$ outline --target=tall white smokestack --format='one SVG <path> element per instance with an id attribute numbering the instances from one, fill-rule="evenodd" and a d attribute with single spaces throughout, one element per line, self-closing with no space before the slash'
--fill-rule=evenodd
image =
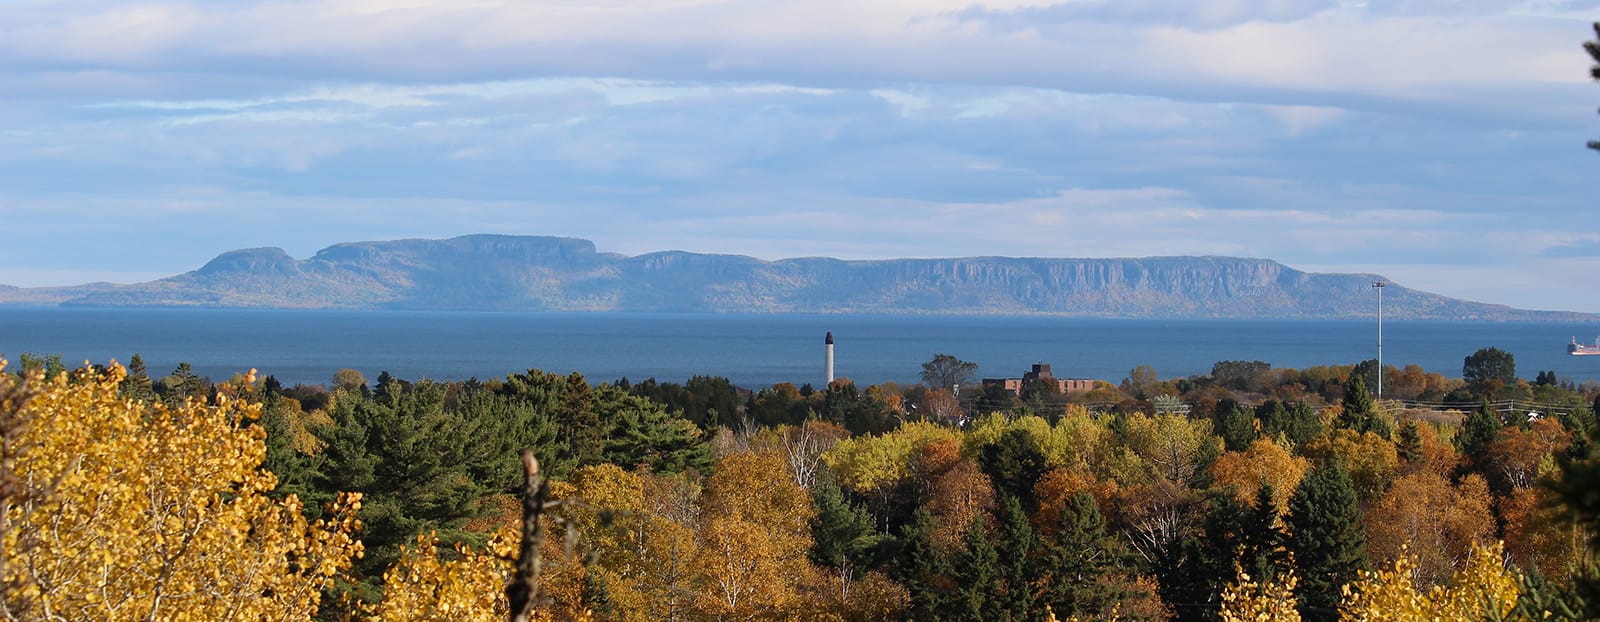
<path id="1" fill-rule="evenodd" d="M 831 384 L 834 380 L 835 376 L 834 367 L 834 339 L 831 331 L 827 333 L 825 340 L 825 366 L 827 383 Z"/>

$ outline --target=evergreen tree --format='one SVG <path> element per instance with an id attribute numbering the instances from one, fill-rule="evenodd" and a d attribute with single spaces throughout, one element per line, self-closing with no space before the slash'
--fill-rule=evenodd
<path id="1" fill-rule="evenodd" d="M 1561 474 L 1560 478 L 1548 483 L 1566 507 L 1570 518 L 1588 534 L 1587 548 L 1590 553 L 1580 564 L 1572 578 L 1572 595 L 1567 600 L 1577 602 L 1576 608 L 1582 608 L 1586 619 L 1600 619 L 1600 562 L 1595 559 L 1593 552 L 1600 551 L 1600 425 L 1589 429 L 1587 448 L 1578 458 L 1558 454 L 1557 459 Z"/>
<path id="2" fill-rule="evenodd" d="M 996 619 L 999 608 L 992 597 L 999 568 L 998 553 L 989 540 L 986 516 L 979 512 L 970 523 L 964 541 L 965 548 L 956 554 L 952 567 L 956 588 L 955 597 L 946 619 L 970 622 L 982 622 Z"/>
<path id="3" fill-rule="evenodd" d="M 580 373 L 561 376 L 530 368 L 526 373 L 509 375 L 497 391 L 504 396 L 548 416 L 563 449 L 562 462 L 576 466 L 609 463 L 631 469 L 642 466 L 657 472 L 677 472 L 690 469 L 707 471 L 712 463 L 710 449 L 705 436 L 693 423 L 674 415 L 660 404 L 614 385 L 590 386 Z M 634 386 L 636 391 L 650 382 Z"/>
<path id="4" fill-rule="evenodd" d="M 1055 540 L 1046 547 L 1041 570 L 1046 579 L 1041 599 L 1061 618 L 1074 617 L 1086 618 L 1097 615 L 1117 597 L 1100 579 L 1113 569 L 1117 561 L 1117 542 L 1108 534 L 1105 521 L 1094 498 L 1086 491 L 1079 491 L 1065 502 Z"/>
<path id="5" fill-rule="evenodd" d="M 1162 599 L 1175 607 L 1176 620 L 1216 620 L 1222 592 L 1234 575 L 1234 563 L 1239 560 L 1243 546 L 1247 509 L 1237 501 L 1231 491 L 1213 496 L 1200 533 L 1184 535 L 1177 545 L 1169 549 L 1165 558 L 1158 563 L 1157 570 Z"/>
<path id="6" fill-rule="evenodd" d="M 363 493 L 363 505 L 359 516 L 365 527 L 362 533 L 365 552 L 357 566 L 360 585 L 352 586 L 356 596 L 371 603 L 377 599 L 383 571 L 399 557 L 400 547 L 418 534 L 434 530 L 443 542 L 477 542 L 483 535 L 464 531 L 466 522 L 483 514 L 481 500 L 491 491 L 470 474 L 487 470 L 473 421 L 444 411 L 445 386 L 424 380 L 408 388 L 397 382 L 385 383 L 383 399 L 364 399 L 352 392 L 340 392 L 328 410 L 334 424 L 313 429 L 324 445 L 324 461 L 311 479 L 321 491 L 353 491 Z"/>
<path id="7" fill-rule="evenodd" d="M 1217 406 L 1216 429 L 1220 431 L 1226 451 L 1244 451 L 1257 437 L 1254 413 L 1228 398 Z"/>
<path id="8" fill-rule="evenodd" d="M 162 379 L 157 389 L 164 401 L 171 405 L 181 404 L 185 397 L 204 398 L 204 380 L 193 372 L 191 365 L 187 362 L 180 362 L 171 375 Z"/>
<path id="9" fill-rule="evenodd" d="M 277 479 L 277 486 L 270 494 L 275 498 L 283 498 L 293 493 L 302 501 L 302 510 L 308 519 L 321 517 L 323 504 L 333 500 L 336 490 L 323 491 L 313 480 L 319 456 L 302 455 L 293 445 L 296 431 L 293 419 L 297 413 L 292 412 L 292 401 L 278 394 L 268 394 L 264 400 L 262 413 L 257 422 L 266 434 L 265 442 L 266 452 L 261 468 L 274 474 Z"/>
<path id="10" fill-rule="evenodd" d="M 1475 393 L 1487 397 L 1502 387 L 1513 385 L 1516 381 L 1514 356 L 1510 353 L 1493 347 L 1487 347 L 1476 351 L 1464 359 L 1462 376 Z"/>
<path id="11" fill-rule="evenodd" d="M 1600 82 L 1600 22 L 1595 22 L 1594 27 L 1596 35 L 1596 41 L 1585 41 L 1582 46 L 1592 59 L 1595 64 L 1591 66 L 1590 73 L 1591 78 Z M 1586 145 L 1591 149 L 1600 151 L 1600 140 L 1591 140 Z M 1597 413 L 1600 413 L 1600 409 L 1597 409 Z"/>
<path id="12" fill-rule="evenodd" d="M 1390 434 L 1389 424 L 1379 416 L 1370 394 L 1363 380 L 1358 376 L 1353 376 L 1346 390 L 1342 404 L 1342 411 L 1338 421 L 1340 426 L 1360 433 L 1373 432 L 1387 439 Z"/>
<path id="13" fill-rule="evenodd" d="M 1286 541 L 1276 504 L 1274 488 L 1269 484 L 1263 484 L 1259 489 L 1253 506 L 1244 511 L 1241 522 L 1238 563 L 1256 581 L 1267 581 L 1276 576 L 1277 570 L 1286 560 L 1284 545 Z"/>
<path id="14" fill-rule="evenodd" d="M 1299 593 L 1302 615 L 1309 620 L 1336 620 L 1341 587 L 1357 578 L 1357 572 L 1365 567 L 1365 539 L 1354 486 L 1342 465 L 1332 462 L 1313 470 L 1300 484 L 1289 502 L 1289 513 L 1285 520 L 1290 534 L 1287 548 L 1293 555 L 1301 576 Z"/>
<path id="15" fill-rule="evenodd" d="M 1030 513 L 1037 509 L 1037 501 L 1033 491 L 1034 487 L 1047 470 L 1046 458 L 1031 434 L 1023 429 L 1013 428 L 1008 430 L 995 443 L 982 447 L 979 459 L 980 466 L 990 477 L 997 493 L 1015 497 L 1024 503 L 1024 509 Z"/>
<path id="16" fill-rule="evenodd" d="M 1420 432 L 1416 420 L 1408 419 L 1401 427 L 1398 437 L 1397 449 L 1400 457 L 1408 462 L 1414 462 L 1422 458 L 1422 452 Z"/>
<path id="17" fill-rule="evenodd" d="M 711 449 L 700 429 L 687 420 L 674 416 L 663 407 L 647 399 L 628 394 L 613 387 L 603 387 L 595 392 L 591 409 L 601 416 L 602 452 L 601 461 L 629 468 L 644 467 L 651 471 L 673 473 L 689 470 L 709 471 L 713 462 Z"/>
<path id="18" fill-rule="evenodd" d="M 816 513 L 811 522 L 812 546 L 810 557 L 815 564 L 836 571 L 847 586 L 860 564 L 866 561 L 881 539 L 874 530 L 874 520 L 864 509 L 850 503 L 829 470 L 823 469 L 814 483 L 812 490 L 813 503 Z"/>
<path id="19" fill-rule="evenodd" d="M 1273 425 L 1274 437 L 1278 432 L 1297 449 L 1323 433 L 1323 424 L 1315 409 L 1303 401 L 1293 401 L 1285 404 L 1282 409 L 1283 414 L 1280 422 Z"/>
<path id="20" fill-rule="evenodd" d="M 1478 408 L 1464 420 L 1454 439 L 1456 448 L 1470 461 L 1476 463 L 1504 425 L 1499 415 L 1495 412 L 1488 400 L 1484 399 Z"/>
<path id="21" fill-rule="evenodd" d="M 936 620 L 945 618 L 947 604 L 953 601 L 953 585 L 949 576 L 949 568 L 943 556 L 938 552 L 933 540 L 933 519 L 927 508 L 919 507 L 913 514 L 911 521 L 902 527 L 898 536 L 899 551 L 895 561 L 890 568 L 892 577 L 906 589 L 910 597 L 909 618 L 916 620 Z"/>
<path id="22" fill-rule="evenodd" d="M 1015 497 L 1004 496 L 999 505 L 998 519 L 1000 531 L 1000 540 L 997 548 L 999 556 L 999 584 L 993 597 L 995 614 L 991 619 L 1020 621 L 1027 619 L 1034 606 L 1033 584 L 1037 578 L 1035 552 L 1038 547 L 1037 537 L 1019 501 Z"/>
<path id="23" fill-rule="evenodd" d="M 141 356 L 136 353 L 131 357 L 127 370 L 127 375 L 118 388 L 122 396 L 139 402 L 151 402 L 157 397 L 152 379 L 149 377 L 146 365 Z"/>

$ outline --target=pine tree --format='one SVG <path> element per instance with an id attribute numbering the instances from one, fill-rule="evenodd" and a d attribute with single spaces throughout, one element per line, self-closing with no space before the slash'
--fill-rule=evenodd
<path id="1" fill-rule="evenodd" d="M 979 513 L 970 523 L 964 540 L 965 548 L 956 554 L 952 565 L 953 577 L 956 582 L 956 593 L 946 619 L 971 622 L 980 622 L 996 619 L 997 608 L 991 596 L 994 589 L 999 566 L 998 554 L 989 539 L 985 514 Z"/>
<path id="2" fill-rule="evenodd" d="M 1217 427 L 1223 439 L 1226 451 L 1244 451 L 1257 437 L 1257 432 L 1255 428 L 1255 418 L 1253 413 L 1232 400 L 1225 400 L 1218 408 Z"/>
<path id="3" fill-rule="evenodd" d="M 1379 416 L 1371 396 L 1362 379 L 1358 376 L 1353 376 L 1346 390 L 1342 405 L 1342 410 L 1339 420 L 1339 426 L 1361 433 L 1371 431 L 1386 439 L 1390 436 L 1389 424 Z"/>
<path id="4" fill-rule="evenodd" d="M 1257 582 L 1269 581 L 1277 576 L 1277 572 L 1286 560 L 1284 547 L 1286 536 L 1283 531 L 1275 499 L 1274 487 L 1264 483 L 1259 489 L 1253 506 L 1244 511 L 1241 521 L 1239 549 L 1239 564 Z"/>
<path id="5" fill-rule="evenodd" d="M 383 572 L 400 556 L 401 547 L 423 532 L 435 531 L 443 542 L 478 542 L 483 536 L 463 530 L 466 523 L 484 512 L 481 501 L 490 490 L 470 474 L 488 470 L 472 421 L 444 409 L 445 386 L 423 380 L 409 387 L 397 382 L 385 383 L 382 399 L 362 399 L 354 393 L 341 392 L 328 410 L 334 425 L 316 428 L 326 459 L 313 479 L 318 489 L 362 492 L 364 504 L 358 518 L 367 526 L 361 534 L 366 551 L 358 564 L 360 585 L 353 586 L 356 597 L 374 603 Z"/>
<path id="6" fill-rule="evenodd" d="M 1583 527 L 1589 537 L 1587 545 L 1591 554 L 1576 570 L 1572 579 L 1572 596 L 1568 599 L 1578 603 L 1577 607 L 1584 609 L 1586 619 L 1600 619 L 1600 564 L 1591 553 L 1600 549 L 1600 425 L 1589 430 L 1587 447 L 1581 456 L 1575 458 L 1565 455 L 1557 455 L 1561 473 L 1560 478 L 1550 483 L 1576 525 Z"/>
<path id="7" fill-rule="evenodd" d="M 814 483 L 811 492 L 816 513 L 811 522 L 812 547 L 810 557 L 814 563 L 839 574 L 841 581 L 841 597 L 848 597 L 847 591 L 857 569 L 869 556 L 882 539 L 875 531 L 872 517 L 863 509 L 850 503 L 828 470 L 824 469 Z"/>
<path id="8" fill-rule="evenodd" d="M 1422 458 L 1421 438 L 1417 422 L 1413 420 L 1407 420 L 1401 427 L 1398 439 L 1397 449 L 1400 457 L 1408 462 L 1414 462 Z"/>
<path id="9" fill-rule="evenodd" d="M 141 402 L 152 402 L 156 397 L 153 380 L 149 377 L 146 365 L 141 356 L 136 353 L 130 358 L 127 376 L 119 386 L 119 391 L 122 396 Z"/>
<path id="10" fill-rule="evenodd" d="M 1116 595 L 1109 592 L 1100 580 L 1117 562 L 1116 542 L 1107 533 L 1106 523 L 1093 497 L 1085 491 L 1079 491 L 1065 502 L 1055 540 L 1045 551 L 1041 572 L 1046 578 L 1042 599 L 1059 617 L 1089 617 L 1099 614 Z"/>
<path id="11" fill-rule="evenodd" d="M 1169 550 L 1168 555 L 1156 565 L 1163 600 L 1178 607 L 1175 612 L 1177 620 L 1215 620 L 1222 592 L 1234 575 L 1234 563 L 1239 560 L 1245 539 L 1244 530 L 1248 509 L 1238 502 L 1230 491 L 1213 497 L 1200 533 L 1183 536 L 1178 545 Z"/>
<path id="12" fill-rule="evenodd" d="M 1299 591 L 1302 614 L 1307 620 L 1331 620 L 1336 618 L 1341 586 L 1356 579 L 1358 571 L 1365 567 L 1365 539 L 1354 486 L 1342 465 L 1333 462 L 1313 470 L 1299 486 L 1289 503 L 1289 513 L 1285 520 L 1290 534 L 1287 547 L 1293 555 L 1302 577 Z"/>
<path id="13" fill-rule="evenodd" d="M 1457 448 L 1468 461 L 1477 462 L 1503 426 L 1500 416 L 1493 409 L 1492 405 L 1486 399 L 1481 402 L 1480 407 L 1465 419 L 1455 437 L 1454 441 Z"/>
<path id="14" fill-rule="evenodd" d="M 996 620 L 1025 620 L 1034 608 L 1033 584 L 1037 578 L 1035 552 L 1038 547 L 1038 539 L 1019 501 L 1015 497 L 1004 496 L 999 506 L 998 519 L 1000 530 L 1000 541 L 998 545 L 1000 581 L 995 599 Z"/>
<path id="15" fill-rule="evenodd" d="M 1008 430 L 994 443 L 983 447 L 980 454 L 980 466 L 990 477 L 997 493 L 1014 496 L 1022 502 L 1025 510 L 1031 512 L 1037 509 L 1037 501 L 1033 493 L 1034 487 L 1047 469 L 1046 459 L 1033 436 L 1025 429 L 1013 428 Z"/>
<path id="16" fill-rule="evenodd" d="M 1595 22 L 1594 27 L 1596 35 L 1596 41 L 1584 41 L 1583 46 L 1586 51 L 1593 60 L 1596 65 L 1591 66 L 1590 75 L 1594 80 L 1600 81 L 1600 22 Z M 1592 149 L 1600 151 L 1600 140 L 1590 140 L 1587 146 Z"/>
<path id="17" fill-rule="evenodd" d="M 902 527 L 898 536 L 899 552 L 894 564 L 890 568 L 892 577 L 906 589 L 910 597 L 910 618 L 917 620 L 933 620 L 945 618 L 945 604 L 953 600 L 948 565 L 935 546 L 933 539 L 933 518 L 926 508 L 919 507 L 913 514 L 911 521 Z"/>

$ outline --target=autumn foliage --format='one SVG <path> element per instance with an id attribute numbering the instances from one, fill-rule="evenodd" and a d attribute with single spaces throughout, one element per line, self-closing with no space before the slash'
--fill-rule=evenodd
<path id="1" fill-rule="evenodd" d="M 774 386 L 745 401 L 649 382 L 636 391 L 533 370 L 488 383 L 407 382 L 384 375 L 375 389 L 346 372 L 330 394 L 291 393 L 249 374 L 214 386 L 197 378 L 155 385 L 116 366 L 54 374 L 9 372 L 0 361 L 0 533 L 5 619 L 504 621 L 521 536 L 519 500 L 506 487 L 516 463 L 506 443 L 525 444 L 550 465 L 548 500 L 537 586 L 537 620 L 1332 620 L 1530 619 L 1593 612 L 1570 590 L 1595 579 L 1590 489 L 1574 492 L 1568 473 L 1599 469 L 1591 414 L 1505 422 L 1487 409 L 1455 420 L 1427 421 L 1360 400 L 1250 401 L 1214 383 L 1190 391 L 1197 413 L 1173 409 L 1175 387 L 1148 374 L 1136 384 L 1146 396 L 1166 398 L 1159 409 L 1132 399 L 1109 408 L 1036 401 L 965 420 L 953 393 L 837 382 L 821 392 Z M 1235 391 L 1293 393 L 1273 378 L 1338 387 L 1338 369 L 1274 376 L 1258 369 L 1230 382 Z M 908 404 L 947 401 L 938 417 L 916 418 Z M 766 421 L 726 424 L 755 410 Z M 646 395 L 667 396 L 684 404 L 671 409 Z M 695 390 L 725 385 L 702 377 Z"/>
<path id="2" fill-rule="evenodd" d="M 317 611 L 322 593 L 362 550 L 352 534 L 359 526 L 352 517 L 361 504 L 358 495 L 341 497 L 322 520 L 307 523 L 294 496 L 280 501 L 267 496 L 277 483 L 273 474 L 258 469 L 264 456 L 263 431 L 247 424 L 260 410 L 239 385 L 223 386 L 213 401 L 188 398 L 176 407 L 136 402 L 117 394 L 125 370 L 114 365 L 109 370 L 63 373 L 47 379 L 34 372 L 21 379 L 0 373 L 3 407 L 17 425 L 7 427 L 5 469 L 18 485 L 6 489 L 4 513 L 4 608 L 8 618 L 128 620 L 307 619 Z"/>

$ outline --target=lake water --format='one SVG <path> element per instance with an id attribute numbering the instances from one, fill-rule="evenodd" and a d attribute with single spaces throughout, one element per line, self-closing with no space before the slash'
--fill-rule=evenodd
<path id="1" fill-rule="evenodd" d="M 1018 376 L 1034 362 L 1051 362 L 1057 377 L 1086 377 L 1118 382 L 1137 364 L 1152 365 L 1163 379 L 1207 373 L 1218 360 L 1263 360 L 1279 368 L 1352 363 L 1376 357 L 1377 328 L 1374 321 L 1236 320 L 1134 320 L 1001 317 L 568 313 L 32 308 L 0 308 L 0 352 L 13 361 L 22 353 L 61 354 L 68 363 L 121 361 L 139 352 L 155 377 L 187 360 L 198 373 L 220 379 L 253 367 L 286 383 L 326 383 L 339 368 L 355 368 L 373 379 L 383 369 L 401 378 L 465 379 L 498 377 L 533 367 L 561 373 L 578 370 L 592 381 L 656 378 L 680 383 L 695 374 L 724 375 L 740 386 L 757 388 L 780 382 L 822 384 L 825 332 L 836 336 L 836 372 L 861 384 L 917 381 L 921 363 L 940 351 L 980 364 L 980 377 Z M 1384 363 L 1397 366 L 1415 363 L 1429 371 L 1459 377 L 1464 356 L 1491 345 L 1512 353 L 1523 378 L 1548 369 L 1572 381 L 1600 381 L 1600 357 L 1569 357 L 1564 350 L 1570 338 L 1592 343 L 1600 324 L 1385 321 Z"/>

